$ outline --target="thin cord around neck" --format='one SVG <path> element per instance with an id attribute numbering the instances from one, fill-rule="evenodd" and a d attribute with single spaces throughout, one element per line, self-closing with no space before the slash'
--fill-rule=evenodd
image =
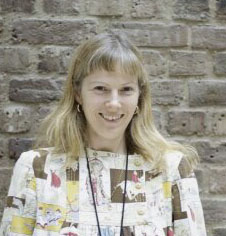
<path id="1" fill-rule="evenodd" d="M 97 208 L 94 195 L 93 187 L 92 183 L 91 174 L 89 163 L 88 156 L 86 148 L 85 149 L 86 158 L 87 162 L 87 166 L 89 175 L 89 180 L 91 188 L 92 195 L 93 201 L 95 212 L 97 223 L 98 228 L 99 236 L 101 236 L 101 231 L 100 227 L 98 214 L 97 212 Z M 123 196 L 122 217 L 121 215 L 120 236 L 124 236 L 123 229 L 124 214 L 125 206 L 125 199 L 126 193 L 127 181 L 128 163 L 128 151 L 127 149 L 126 161 L 125 178 L 125 182 Z"/>

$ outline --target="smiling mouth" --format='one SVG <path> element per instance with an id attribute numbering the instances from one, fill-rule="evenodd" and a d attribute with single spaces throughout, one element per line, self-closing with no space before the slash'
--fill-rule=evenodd
<path id="1" fill-rule="evenodd" d="M 125 114 L 115 115 L 113 116 L 109 115 L 105 115 L 101 113 L 99 113 L 101 117 L 108 121 L 117 121 L 121 119 L 124 115 Z"/>

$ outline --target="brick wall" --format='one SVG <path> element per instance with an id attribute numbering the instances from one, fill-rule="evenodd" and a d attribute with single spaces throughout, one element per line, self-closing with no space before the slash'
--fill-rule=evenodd
<path id="1" fill-rule="evenodd" d="M 201 157 L 201 163 L 196 171 L 199 184 L 209 236 L 226 236 L 226 108 L 226 0 L 103 0 L 96 1 L 80 0 L 0 0 L 0 170 L 0 216 L 2 212 L 4 199 L 7 193 L 13 166 L 20 153 L 30 148 L 40 121 L 50 110 L 62 94 L 62 84 L 67 72 L 67 67 L 73 48 L 83 40 L 97 33 L 112 29 L 125 32 L 142 51 L 144 56 L 152 87 L 154 113 L 157 125 L 161 132 L 170 139 L 192 144 L 197 148 Z"/>

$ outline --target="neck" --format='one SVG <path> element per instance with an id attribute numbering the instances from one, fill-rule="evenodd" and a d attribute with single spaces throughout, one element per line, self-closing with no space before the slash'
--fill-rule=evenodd
<path id="1" fill-rule="evenodd" d="M 112 152 L 116 153 L 125 154 L 127 153 L 127 149 L 125 139 L 125 137 L 123 137 L 123 138 L 115 140 L 102 140 L 100 143 L 100 141 L 96 139 L 92 139 L 90 138 L 88 142 L 89 142 L 88 148 L 89 146 L 92 149 L 99 151 L 105 151 Z"/>

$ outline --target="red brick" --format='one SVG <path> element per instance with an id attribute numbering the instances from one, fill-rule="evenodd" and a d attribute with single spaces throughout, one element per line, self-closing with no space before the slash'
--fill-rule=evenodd
<path id="1" fill-rule="evenodd" d="M 62 81 L 58 81 L 53 79 L 54 78 L 45 78 L 36 79 L 38 78 L 23 79 L 23 80 L 15 78 L 10 81 L 9 94 L 9 96 L 10 100 L 20 102 L 29 102 L 33 103 L 42 102 L 48 102 L 52 101 L 57 100 L 61 97 L 62 93 L 61 91 L 62 89 Z"/>
<path id="2" fill-rule="evenodd" d="M 43 10 L 47 13 L 61 14 L 74 15 L 78 15 L 80 10 L 80 0 L 44 0 L 43 5 Z"/>
<path id="3" fill-rule="evenodd" d="M 25 41 L 29 43 L 36 44 L 48 44 L 69 45 L 75 45 L 79 44 L 83 40 L 93 36 L 96 32 L 96 25 L 95 21 L 91 20 L 51 20 L 29 19 L 20 19 L 13 22 L 13 31 L 12 35 L 14 42 L 20 42 Z"/>
<path id="4" fill-rule="evenodd" d="M 40 125 L 41 121 L 53 110 L 54 106 L 53 107 L 52 103 L 48 103 L 46 104 L 42 104 L 38 106 L 38 107 L 34 109 L 32 116 L 32 120 L 34 121 L 33 124 L 32 128 L 31 133 L 33 136 L 36 136 L 36 134 Z"/>
<path id="5" fill-rule="evenodd" d="M 212 236 L 225 236 L 226 234 L 226 228 L 221 227 L 223 228 L 215 228 L 214 227 Z"/>
<path id="6" fill-rule="evenodd" d="M 197 179 L 199 189 L 199 193 L 201 194 L 208 193 L 208 182 L 206 176 L 207 178 L 207 174 L 206 172 L 208 171 L 200 169 L 196 169 L 195 170 L 194 169 L 195 175 Z"/>
<path id="7" fill-rule="evenodd" d="M 0 18 L 0 35 L 1 37 L 1 33 L 3 32 L 3 21 L 1 17 Z"/>
<path id="8" fill-rule="evenodd" d="M 203 52 L 199 52 L 181 51 L 171 51 L 170 54 L 169 67 L 169 71 L 170 75 L 176 76 L 181 75 L 204 75 L 206 74 L 207 62 L 206 57 L 207 59 L 207 54 Z"/>
<path id="9" fill-rule="evenodd" d="M 222 135 L 226 135 L 226 111 L 223 110 L 222 112 L 213 112 L 209 113 L 209 122 L 208 122 L 210 127 L 209 128 L 212 135 L 220 136 Z"/>
<path id="10" fill-rule="evenodd" d="M 34 6 L 35 0 L 0 0 L 0 5 L 2 13 L 3 12 L 17 12 L 32 13 L 34 10 Z"/>
<path id="11" fill-rule="evenodd" d="M 152 82 L 151 85 L 152 96 L 153 104 L 164 105 L 179 105 L 180 103 L 183 99 L 184 87 L 182 82 L 180 81 L 163 81 L 159 82 Z"/>
<path id="12" fill-rule="evenodd" d="M 226 27 L 208 26 L 196 26 L 192 27 L 192 47 L 196 48 L 209 49 L 226 49 Z"/>
<path id="13" fill-rule="evenodd" d="M 200 141 L 196 141 L 192 143 L 193 147 L 194 145 L 198 151 L 199 154 L 201 159 L 201 162 L 205 163 L 221 165 L 225 165 L 226 163 L 226 154 L 225 156 L 226 150 L 226 142 L 218 142 Z"/>
<path id="14" fill-rule="evenodd" d="M 156 110 L 152 110 L 152 112 L 154 120 L 155 126 L 156 126 L 158 130 L 162 130 L 162 116 L 160 111 Z"/>
<path id="15" fill-rule="evenodd" d="M 2 169 L 1 168 L 0 175 L 0 198 L 3 199 L 7 195 L 10 183 L 12 173 L 12 169 L 6 168 Z"/>
<path id="16" fill-rule="evenodd" d="M 226 53 L 217 53 L 215 56 L 214 70 L 215 74 L 220 75 L 226 75 Z"/>
<path id="17" fill-rule="evenodd" d="M 112 27 L 116 32 L 123 33 L 127 34 L 128 36 L 134 44 L 138 46 L 159 47 L 172 47 L 187 46 L 188 42 L 188 30 L 187 26 L 183 25 L 175 24 L 158 24 L 142 23 L 126 22 L 124 23 L 115 23 Z"/>
<path id="18" fill-rule="evenodd" d="M 210 18 L 209 7 L 209 1 L 207 0 L 176 0 L 173 6 L 173 11 L 174 15 L 173 16 L 174 19 L 183 19 L 197 21 L 203 21 L 208 20 L 209 16 Z"/>
<path id="19" fill-rule="evenodd" d="M 167 18 L 168 12 L 168 7 L 170 7 L 170 3 L 169 1 L 161 0 L 156 1 L 150 0 L 133 0 L 132 4 L 132 8 L 131 15 L 133 18 L 143 18 L 160 19 Z"/>
<path id="20" fill-rule="evenodd" d="M 0 86 L 1 84 L 0 89 L 0 100 L 3 104 L 3 102 L 7 102 L 8 100 L 8 94 L 9 90 L 8 86 L 9 87 L 8 83 L 9 83 L 8 79 L 6 75 L 1 75 L 0 73 Z"/>
<path id="21" fill-rule="evenodd" d="M 160 52 L 156 51 L 143 50 L 142 53 L 144 60 L 145 68 L 150 76 L 153 76 L 165 74 L 167 70 L 167 68 L 166 63 L 167 65 L 166 59 Z"/>
<path id="22" fill-rule="evenodd" d="M 219 169 L 215 168 L 216 169 L 211 169 L 209 173 L 209 185 L 210 193 L 217 194 L 226 194 L 226 184 L 225 186 L 226 180 L 226 168 Z"/>
<path id="23" fill-rule="evenodd" d="M 7 154 L 7 149 L 6 148 L 7 144 L 6 140 L 2 139 L 0 139 L 0 160 L 4 158 L 8 153 Z"/>
<path id="24" fill-rule="evenodd" d="M 124 4 L 123 0 L 114 0 L 108 1 L 104 0 L 94 1 L 90 0 L 88 1 L 87 2 L 87 10 L 89 15 L 102 16 L 122 16 L 123 14 Z"/>
<path id="25" fill-rule="evenodd" d="M 226 82 L 214 80 L 215 81 L 207 80 L 209 81 L 204 80 L 206 81 L 193 81 L 189 82 L 189 105 L 192 106 L 204 106 L 209 105 L 207 106 L 214 105 L 212 106 L 221 105 L 226 105 L 226 98 L 225 94 L 226 88 Z"/>
<path id="26" fill-rule="evenodd" d="M 9 147 L 8 145 L 9 157 L 12 159 L 17 160 L 22 152 L 27 151 L 31 149 L 32 149 L 32 145 L 34 140 L 31 138 L 13 138 L 9 139 Z"/>
<path id="27" fill-rule="evenodd" d="M 0 172 L 2 167 L 2 169 L 6 168 L 10 168 L 13 167 L 15 163 L 14 160 L 10 159 L 8 154 L 8 141 L 7 137 L 5 137 L 3 136 L 0 140 Z M 1 192 L 0 194 L 1 196 Z"/>
<path id="28" fill-rule="evenodd" d="M 207 225 L 214 224 L 216 224 L 220 222 L 222 224 L 226 224 L 226 201 L 224 200 L 219 200 L 214 199 L 210 200 L 204 200 L 202 201 L 204 210 L 205 220 Z"/>
<path id="29" fill-rule="evenodd" d="M 13 47 L 7 48 L 9 47 L 5 48 L 1 47 L 0 50 L 0 71 L 4 72 L 13 73 L 22 73 L 26 72 L 30 64 L 29 59 L 29 49 L 20 47 L 21 48 L 11 48 Z"/>
<path id="30" fill-rule="evenodd" d="M 13 106 L 6 106 L 0 109 L 0 124 L 1 122 L 0 130 L 1 132 L 14 133 L 26 132 L 29 131 L 31 123 L 30 122 L 30 109 L 23 106 L 15 106 L 11 105 Z"/>
<path id="31" fill-rule="evenodd" d="M 216 17 L 220 19 L 226 19 L 226 0 L 217 0 L 216 3 Z M 226 236 L 226 233 L 225 234 Z"/>
<path id="32" fill-rule="evenodd" d="M 194 111 L 195 112 L 189 111 L 169 111 L 167 119 L 166 128 L 169 134 L 174 134 L 186 136 L 191 135 L 196 135 L 201 136 L 205 134 L 206 118 L 206 116 L 204 112 Z"/>
<path id="33" fill-rule="evenodd" d="M 69 63 L 72 55 L 73 49 L 67 47 L 65 48 L 58 48 L 50 46 L 51 47 L 47 46 L 49 47 L 44 47 L 38 56 L 39 56 L 38 71 L 42 73 L 56 72 L 59 73 L 65 74 L 68 70 Z"/>

